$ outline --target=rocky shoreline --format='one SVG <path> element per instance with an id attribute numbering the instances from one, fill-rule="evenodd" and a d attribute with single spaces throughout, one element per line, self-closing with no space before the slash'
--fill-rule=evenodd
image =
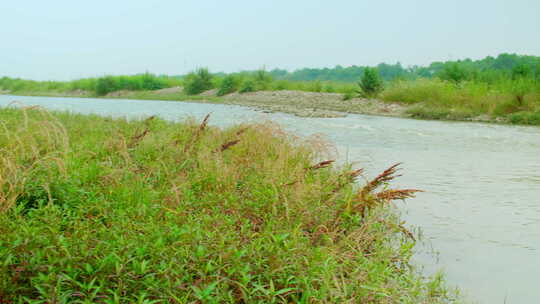
<path id="1" fill-rule="evenodd" d="M 338 93 L 309 92 L 284 90 L 278 91 L 260 91 L 244 93 L 233 93 L 223 96 L 216 96 L 216 90 L 210 90 L 197 95 L 184 95 L 182 87 L 173 87 L 154 91 L 131 91 L 123 90 L 110 93 L 102 98 L 123 99 L 167 100 L 206 103 L 216 103 L 245 106 L 257 109 L 266 112 L 280 112 L 302 117 L 331 118 L 344 117 L 348 114 L 359 114 L 396 117 L 427 119 L 420 117 L 416 117 L 408 111 L 413 106 L 397 103 L 386 102 L 376 99 L 354 98 L 347 100 L 343 100 L 343 95 Z M 15 95 L 60 97 L 97 98 L 88 92 L 78 90 L 70 92 L 43 92 L 15 93 Z M 436 119 L 438 120 L 501 123 L 509 123 L 505 118 L 493 118 L 486 115 L 481 115 L 476 117 L 464 118 L 450 116 Z M 14 94 L 4 90 L 0 94 Z"/>
<path id="2" fill-rule="evenodd" d="M 402 117 L 406 116 L 406 107 L 398 104 L 391 104 L 376 100 L 372 100 L 360 98 L 355 98 L 343 101 L 342 94 L 332 93 L 322 93 L 295 91 L 260 91 L 248 93 L 234 93 L 221 97 L 225 103 L 260 108 L 268 111 L 289 113 L 301 117 L 343 117 L 350 113 Z"/>

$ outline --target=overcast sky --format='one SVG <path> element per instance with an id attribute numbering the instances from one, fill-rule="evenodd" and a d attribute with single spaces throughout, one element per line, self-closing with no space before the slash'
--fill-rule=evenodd
<path id="1" fill-rule="evenodd" d="M 383 62 L 421 65 L 440 60 L 469 58 L 476 59 L 505 52 L 540 56 L 540 0 L 378 0 L 286 0 L 201 0 L 195 1 L 167 0 L 90 0 L 86 1 L 66 0 L 0 0 L 0 75 L 37 79 L 67 79 L 108 74 L 132 74 L 147 71 L 160 74 L 182 74 L 200 66 L 209 67 L 211 71 L 229 72 L 262 67 L 293 69 L 305 67 L 332 67 L 336 65 L 373 65 Z"/>

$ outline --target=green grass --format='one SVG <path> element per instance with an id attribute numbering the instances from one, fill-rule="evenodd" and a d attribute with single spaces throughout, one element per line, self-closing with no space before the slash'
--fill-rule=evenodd
<path id="1" fill-rule="evenodd" d="M 410 105 L 407 113 L 414 118 L 452 120 L 470 120 L 482 116 L 482 120 L 488 120 L 506 122 L 517 124 L 537 124 L 536 113 L 540 113 L 540 79 L 533 75 L 523 76 L 488 70 L 476 73 L 469 72 L 464 79 L 458 72 L 455 77 L 448 76 L 450 80 L 442 80 L 438 78 L 420 78 L 387 82 L 378 94 L 374 97 L 384 101 Z M 326 81 L 301 81 L 277 80 L 264 70 L 248 73 L 238 73 L 222 76 L 211 75 L 205 68 L 192 73 L 182 79 L 146 74 L 130 76 L 110 76 L 77 80 L 69 82 L 36 81 L 6 78 L 0 78 L 0 90 L 6 90 L 14 94 L 53 96 L 73 95 L 79 97 L 99 97 L 170 100 L 223 101 L 217 96 L 202 96 L 198 94 L 211 89 L 216 89 L 216 95 L 221 96 L 235 92 L 242 93 L 266 90 L 274 91 L 285 90 L 342 94 L 345 101 L 359 96 L 360 89 L 357 83 L 345 83 Z M 164 88 L 185 86 L 183 92 L 166 94 L 154 91 Z M 117 95 L 107 94 L 121 90 L 127 91 Z"/>
<path id="2" fill-rule="evenodd" d="M 531 123 L 537 121 L 533 119 L 525 120 L 519 119 L 516 113 L 523 112 L 532 114 L 540 112 L 540 82 L 530 79 L 520 79 L 516 80 L 506 79 L 493 83 L 486 83 L 474 81 L 469 81 L 456 84 L 451 82 L 434 79 L 420 79 L 413 81 L 403 81 L 395 82 L 388 86 L 385 91 L 381 94 L 380 99 L 391 102 L 397 102 L 414 105 L 409 111 L 414 117 L 436 119 L 466 119 L 481 115 L 486 115 L 493 118 L 499 117 L 508 119 L 513 123 Z"/>
<path id="3" fill-rule="evenodd" d="M 70 81 L 37 81 L 21 79 L 15 79 L 6 77 L 0 78 L 0 89 L 7 90 L 13 93 L 21 93 L 25 94 L 40 93 L 66 93 L 76 91 L 80 91 L 90 96 L 102 96 L 115 91 L 124 90 L 135 91 L 150 90 L 154 90 L 181 85 L 182 83 L 179 79 L 162 76 L 157 76 L 147 73 L 129 76 L 107 76 L 96 78 L 89 78 Z"/>
<path id="4" fill-rule="evenodd" d="M 181 79 L 162 76 L 155 76 L 151 74 L 142 74 L 130 76 L 106 76 L 98 78 L 89 78 L 64 82 L 60 81 L 37 81 L 4 77 L 0 79 L 0 90 L 6 90 L 12 93 L 28 95 L 35 94 L 43 94 L 52 95 L 80 91 L 83 95 L 95 97 L 122 90 L 133 91 L 148 91 L 184 85 L 193 83 L 192 79 Z M 313 92 L 338 93 L 347 93 L 357 91 L 357 84 L 326 81 L 301 81 L 275 80 L 268 76 L 261 76 L 257 77 L 250 75 L 239 74 L 231 76 L 234 78 L 233 84 L 229 84 L 230 88 L 223 90 L 223 94 L 241 91 L 243 87 L 252 86 L 252 89 L 244 90 L 245 92 L 265 90 L 291 90 Z M 232 77 L 212 77 L 209 82 L 192 91 L 188 96 L 214 88 L 221 89 L 226 78 L 229 82 Z"/>
<path id="5" fill-rule="evenodd" d="M 511 123 L 515 124 L 534 125 L 540 125 L 540 111 L 536 111 L 538 112 L 518 112 L 508 115 L 508 119 L 509 119 Z"/>
<path id="6" fill-rule="evenodd" d="M 136 92 L 132 92 L 128 95 L 112 96 L 106 97 L 112 99 L 130 99 L 153 100 L 157 100 L 180 101 L 189 101 L 210 102 L 214 102 L 218 103 L 222 101 L 222 97 L 214 96 L 188 95 L 182 92 L 174 93 L 161 94 L 151 91 L 140 91 Z"/>
<path id="7" fill-rule="evenodd" d="M 0 302 L 11 303 L 370 303 L 446 303 L 453 298 L 445 289 L 440 276 L 425 280 L 409 266 L 409 261 L 415 242 L 404 228 L 388 203 L 393 199 L 412 196 L 414 190 L 391 190 L 385 185 L 394 177 L 395 167 L 364 184 L 353 183 L 360 172 L 346 166 L 338 168 L 327 162 L 318 163 L 325 154 L 311 144 L 286 134 L 273 124 L 239 125 L 222 130 L 192 121 L 173 123 L 154 118 L 137 121 L 58 113 L 52 114 L 36 109 L 0 109 Z"/>
<path id="8" fill-rule="evenodd" d="M 350 92 L 354 92 L 358 90 L 358 86 L 354 83 L 337 82 L 327 81 L 298 81 L 276 80 L 271 86 L 271 90 L 291 90 L 298 91 L 315 92 L 332 93 L 336 93 L 345 94 Z"/>

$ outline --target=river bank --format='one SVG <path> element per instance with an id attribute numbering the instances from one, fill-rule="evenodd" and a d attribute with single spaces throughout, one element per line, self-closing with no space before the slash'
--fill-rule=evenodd
<path id="1" fill-rule="evenodd" d="M 128 99 L 151 100 L 185 101 L 203 103 L 214 103 L 247 106 L 266 112 L 279 112 L 291 114 L 300 117 L 307 117 L 330 118 L 343 117 L 349 114 L 359 114 L 432 120 L 478 122 L 504 124 L 529 125 L 540 125 L 540 121 L 533 112 L 521 112 L 508 117 L 500 116 L 495 117 L 485 114 L 473 114 L 469 111 L 458 110 L 450 108 L 443 108 L 420 102 L 412 104 L 408 103 L 383 101 L 378 99 L 354 98 L 344 100 L 343 94 L 337 93 L 310 92 L 286 90 L 274 91 L 260 91 L 244 93 L 233 93 L 222 96 L 216 96 L 216 89 L 210 90 L 197 95 L 188 95 L 183 92 L 182 87 L 174 87 L 151 91 L 136 91 L 122 90 L 109 93 L 104 96 L 97 96 L 89 92 L 81 90 L 62 92 L 47 91 L 43 92 L 16 92 L 2 91 L 0 94 L 11 94 L 17 96 L 75 97 L 86 98 Z"/>
<path id="2" fill-rule="evenodd" d="M 403 162 L 404 175 L 396 181 L 403 187 L 412 186 L 425 191 L 406 204 L 397 204 L 407 228 L 421 227 L 424 242 L 418 242 L 415 250 L 428 252 L 414 258 L 414 264 L 426 267 L 425 274 L 433 274 L 443 269 L 450 287 L 457 286 L 476 303 L 502 303 L 506 298 L 508 303 L 538 303 L 538 296 L 529 291 L 535 288 L 536 266 L 540 241 L 538 237 L 540 212 L 537 197 L 540 192 L 538 155 L 540 139 L 539 128 L 533 127 L 475 123 L 459 123 L 350 114 L 340 118 L 305 118 L 279 113 L 264 113 L 245 107 L 212 103 L 176 102 L 153 100 L 57 98 L 43 97 L 17 97 L 18 105 L 35 106 L 58 111 L 114 117 L 124 117 L 128 120 L 139 119 L 153 115 L 169 121 L 181 122 L 190 116 L 201 122 L 207 113 L 212 113 L 211 125 L 227 128 L 238 124 L 271 121 L 283 126 L 287 132 L 319 142 L 321 137 L 335 143 L 337 151 L 330 151 L 338 162 L 353 161 L 359 167 L 365 168 L 366 176 L 376 176 L 380 170 L 398 162 Z M 9 106 L 15 96 L 0 96 L 0 106 Z M 434 257 L 431 253 L 434 249 L 439 253 Z M 498 224 L 493 226 L 493 218 Z"/>
<path id="3" fill-rule="evenodd" d="M 223 96 L 215 96 L 216 90 L 210 90 L 198 95 L 185 95 L 181 88 L 168 88 L 154 91 L 129 91 L 125 90 L 109 93 L 101 98 L 120 99 L 185 101 L 205 103 L 216 103 L 247 106 L 263 111 L 288 113 L 300 117 L 318 117 L 327 118 L 344 117 L 348 113 L 400 117 L 409 117 L 406 113 L 407 107 L 394 103 L 387 103 L 377 100 L 372 100 L 360 98 L 354 98 L 347 100 L 343 100 L 342 94 L 334 93 L 321 93 L 297 91 L 261 91 L 245 93 L 234 93 Z M 68 92 L 18 92 L 13 95 L 26 96 L 67 97 L 100 98 L 88 92 L 82 91 L 72 91 Z M 2 94 L 11 94 L 5 90 Z"/>
<path id="4" fill-rule="evenodd" d="M 316 143 L 289 135 L 272 124 L 244 124 L 222 129 L 209 126 L 209 116 L 200 121 L 168 122 L 155 117 L 130 121 L 97 116 L 46 112 L 35 108 L 24 110 L 9 108 L 0 110 L 3 127 L 0 131 L 0 157 L 5 165 L 0 168 L 3 183 L 0 216 L 0 257 L 4 257 L 0 274 L 10 280 L 0 280 L 0 299 L 8 302 L 19 298 L 52 302 L 56 299 L 92 302 L 113 298 L 120 302 L 135 302 L 141 299 L 158 302 L 173 300 L 180 302 L 371 303 L 447 303 L 456 301 L 455 295 L 447 290 L 440 276 L 425 278 L 409 264 L 415 240 L 393 210 L 390 200 L 410 197 L 416 190 L 390 190 L 385 187 L 395 176 L 395 166 L 357 186 L 353 181 L 362 179 L 362 171 L 348 166 L 334 166 Z"/>

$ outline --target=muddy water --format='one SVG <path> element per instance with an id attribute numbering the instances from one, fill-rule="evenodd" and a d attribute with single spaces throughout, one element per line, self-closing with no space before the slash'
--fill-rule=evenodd
<path id="1" fill-rule="evenodd" d="M 157 101 L 29 97 L 0 96 L 0 106 L 5 106 L 16 99 L 26 105 L 40 105 L 49 109 L 116 116 L 139 117 L 155 115 L 172 120 L 181 120 L 190 116 L 200 118 L 212 111 L 211 123 L 224 126 L 242 122 L 272 120 L 301 135 L 323 134 L 336 145 L 341 160 L 354 161 L 366 168 L 369 175 L 374 175 L 394 163 L 403 161 L 404 175 L 396 184 L 427 190 L 416 198 L 400 204 L 406 220 L 412 225 L 420 227 L 426 241 L 416 258 L 427 274 L 443 269 L 450 285 L 459 286 L 469 298 L 479 303 L 540 303 L 540 186 L 540 128 L 468 123 L 438 122 L 356 115 L 340 118 L 300 118 L 284 114 L 267 114 L 236 106 Z M 427 253 L 431 247 L 439 254 Z"/>

